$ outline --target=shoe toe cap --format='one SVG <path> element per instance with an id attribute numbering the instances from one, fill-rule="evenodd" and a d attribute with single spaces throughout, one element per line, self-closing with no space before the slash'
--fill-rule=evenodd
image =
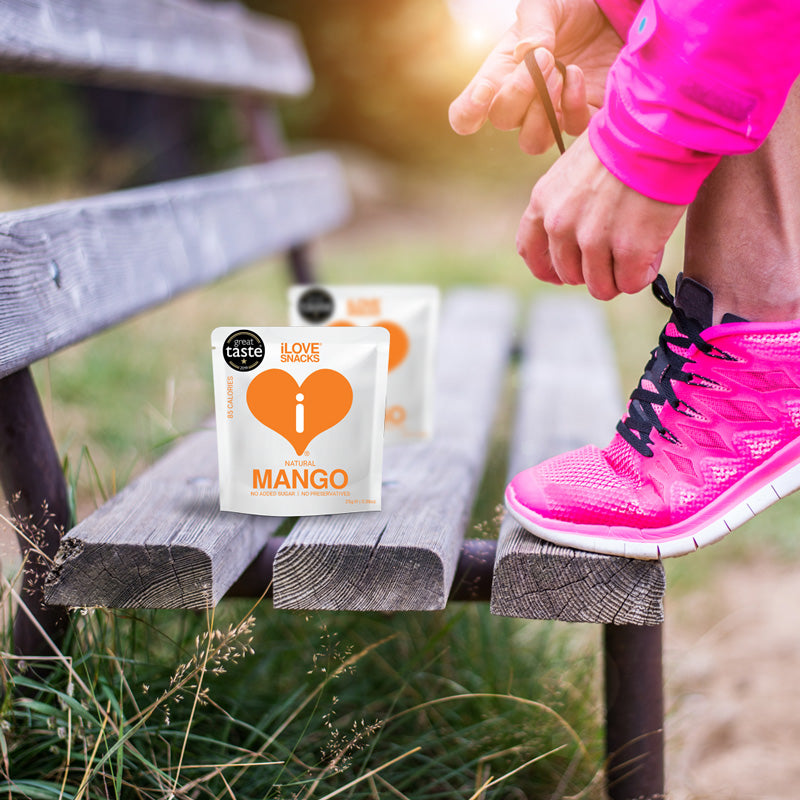
<path id="1" fill-rule="evenodd" d="M 506 502 L 517 511 L 529 510 L 544 515 L 549 509 L 549 505 L 543 484 L 536 468 L 532 467 L 517 474 L 508 485 L 506 491 Z"/>

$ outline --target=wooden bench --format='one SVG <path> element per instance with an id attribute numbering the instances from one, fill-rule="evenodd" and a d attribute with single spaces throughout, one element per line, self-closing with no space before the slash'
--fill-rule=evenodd
<path id="1" fill-rule="evenodd" d="M 58 640 L 68 606 L 208 608 L 227 595 L 272 593 L 277 608 L 401 611 L 443 609 L 449 600 L 490 599 L 494 614 L 605 624 L 609 795 L 616 800 L 659 796 L 663 788 L 660 626 L 665 578 L 660 564 L 591 555 L 543 544 L 506 520 L 497 541 L 464 538 L 475 496 L 484 476 L 496 412 L 509 369 L 520 378 L 509 471 L 608 434 L 622 407 L 605 326 L 596 306 L 573 296 L 547 298 L 520 327 L 515 300 L 502 290 L 461 289 L 445 296 L 438 353 L 436 433 L 431 441 L 386 449 L 382 511 L 297 520 L 286 536 L 275 536 L 283 520 L 219 512 L 215 434 L 211 423 L 184 440 L 140 477 L 61 538 L 70 524 L 65 481 L 29 369 L 31 363 L 267 254 L 292 250 L 295 280 L 309 278 L 299 246 L 344 221 L 349 206 L 341 169 L 331 155 L 315 154 L 272 161 L 237 170 L 0 215 L 0 479 L 21 532 L 20 544 L 27 557 L 24 585 L 27 601 L 15 623 L 15 646 L 24 654 L 49 654 Z M 294 30 L 229 5 L 215 6 L 186 0 L 88 1 L 78 5 L 9 1 L 0 28 L 0 64 L 7 69 L 42 72 L 112 85 L 245 95 L 252 109 L 256 98 L 302 94 L 310 87 L 310 71 Z M 278 151 L 270 117 L 254 110 L 252 126 L 265 157 Z"/>

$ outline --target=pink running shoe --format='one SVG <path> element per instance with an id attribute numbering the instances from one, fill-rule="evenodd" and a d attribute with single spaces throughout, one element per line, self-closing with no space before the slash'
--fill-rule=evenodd
<path id="1" fill-rule="evenodd" d="M 658 276 L 652 287 L 656 297 L 673 311 L 611 442 L 603 451 L 591 445 L 551 459 L 518 474 L 506 489 L 506 505 L 520 525 L 543 539 L 562 545 L 600 553 L 644 559 L 679 556 L 716 541 L 771 504 L 800 487 L 800 321 L 755 324 L 727 314 L 720 325 L 712 326 L 713 294 L 693 279 L 679 275 L 675 299 L 670 295 L 665 278 Z"/>

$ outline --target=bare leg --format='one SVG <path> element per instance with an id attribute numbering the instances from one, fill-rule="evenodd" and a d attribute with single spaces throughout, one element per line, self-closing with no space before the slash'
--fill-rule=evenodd
<path id="1" fill-rule="evenodd" d="M 800 80 L 792 89 L 783 111 L 765 143 L 753 154 L 724 158 L 705 182 L 688 212 L 684 272 L 713 290 L 715 297 L 715 324 L 725 312 L 731 312 L 753 321 L 800 319 L 800 134 Z"/>

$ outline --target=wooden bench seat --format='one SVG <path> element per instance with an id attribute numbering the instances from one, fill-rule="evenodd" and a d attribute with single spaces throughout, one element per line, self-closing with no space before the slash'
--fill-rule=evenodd
<path id="1" fill-rule="evenodd" d="M 275 604 L 284 608 L 362 608 L 387 610 L 444 608 L 489 442 L 489 435 L 511 346 L 515 316 L 513 303 L 506 293 L 475 290 L 452 294 L 444 305 L 439 361 L 437 435 L 431 442 L 387 447 L 384 468 L 383 511 L 300 519 L 277 556 L 275 582 Z M 191 436 L 140 478 L 70 532 L 64 540 L 48 584 L 46 601 L 61 605 L 98 605 L 110 607 L 206 607 L 216 604 L 279 526 L 281 519 L 219 511 L 216 444 L 213 429 Z"/>
<path id="2" fill-rule="evenodd" d="M 500 290 L 453 291 L 444 304 L 438 357 L 436 434 L 430 442 L 390 446 L 385 450 L 383 511 L 301 518 L 278 548 L 272 575 L 276 608 L 399 611 L 444 609 L 453 584 L 466 527 L 485 464 L 494 418 L 511 352 L 517 309 L 509 296 Z M 123 607 L 207 607 L 217 603 L 280 527 L 282 519 L 219 512 L 215 435 L 211 429 L 194 434 L 65 537 L 47 584 L 46 600 L 55 605 Z M 550 298 L 534 307 L 523 350 L 517 420 L 512 441 L 511 472 L 562 450 L 608 434 L 619 408 L 613 362 L 603 321 L 594 305 L 577 299 Z M 622 624 L 658 624 L 663 618 L 664 573 L 661 564 L 584 553 L 543 543 L 508 518 L 502 526 L 492 589 L 492 612 L 506 616 Z M 592 392 L 581 390 L 590 371 L 594 378 Z"/>

